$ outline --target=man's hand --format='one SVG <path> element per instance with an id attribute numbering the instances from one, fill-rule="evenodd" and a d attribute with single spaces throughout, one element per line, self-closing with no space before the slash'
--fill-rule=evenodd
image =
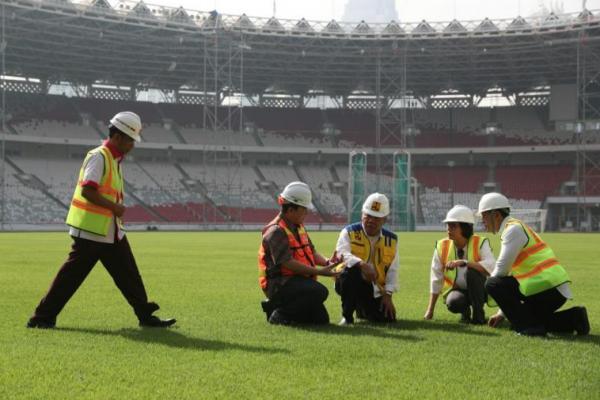
<path id="1" fill-rule="evenodd" d="M 343 261 L 343 258 L 337 255 L 337 251 L 334 251 L 332 255 L 327 261 L 327 266 L 335 265 Z"/>
<path id="2" fill-rule="evenodd" d="M 493 328 L 495 328 L 499 326 L 505 318 L 502 314 L 498 312 L 496 314 L 489 318 L 488 323 L 489 326 Z"/>
<path id="3" fill-rule="evenodd" d="M 389 294 L 385 293 L 382 297 L 382 301 L 381 303 L 380 310 L 383 311 L 385 317 L 395 321 L 396 318 L 396 312 L 395 307 L 392 300 L 392 296 Z"/>
<path id="4" fill-rule="evenodd" d="M 320 268 L 317 269 L 317 275 L 333 277 L 337 277 L 341 272 L 341 270 L 337 270 L 334 268 L 337 264 L 332 264 L 327 266 Z"/>
<path id="5" fill-rule="evenodd" d="M 117 203 L 115 203 L 113 207 L 113 214 L 117 217 L 122 217 L 124 214 L 126 209 L 124 205 Z"/>
<path id="6" fill-rule="evenodd" d="M 124 215 L 126 208 L 123 204 L 117 203 L 103 197 L 95 187 L 91 186 L 84 186 L 82 189 L 82 196 L 87 200 L 96 205 L 107 209 L 111 211 L 115 216 L 120 218 Z"/>
<path id="7" fill-rule="evenodd" d="M 361 270 L 363 278 L 368 282 L 375 282 L 377 278 L 377 273 L 374 267 L 370 264 L 361 261 L 359 265 L 358 265 Z"/>

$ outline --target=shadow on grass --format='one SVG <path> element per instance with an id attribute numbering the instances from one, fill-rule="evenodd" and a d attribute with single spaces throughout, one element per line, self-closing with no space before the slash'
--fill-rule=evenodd
<path id="1" fill-rule="evenodd" d="M 354 336 L 368 335 L 378 337 L 414 341 L 421 341 L 426 339 L 409 333 L 401 335 L 394 333 L 390 333 L 389 330 L 395 330 L 399 332 L 405 331 L 424 330 L 432 330 L 471 335 L 492 337 L 501 335 L 498 331 L 503 330 L 508 330 L 508 327 L 492 328 L 484 330 L 473 329 L 474 325 L 448 322 L 412 320 L 399 320 L 393 323 L 373 323 L 366 321 L 359 321 L 354 324 L 349 326 L 327 325 L 294 325 L 293 328 L 312 332 L 316 332 Z"/>
<path id="2" fill-rule="evenodd" d="M 115 336 L 119 336 L 129 340 L 137 341 L 147 343 L 153 343 L 176 348 L 219 351 L 228 350 L 237 350 L 258 353 L 288 353 L 288 349 L 282 349 L 270 347 L 247 345 L 216 340 L 191 337 L 186 336 L 172 329 L 140 329 L 126 328 L 114 331 L 98 329 L 78 328 L 61 327 L 56 329 L 57 331 L 81 333 L 96 335 Z"/>
<path id="3" fill-rule="evenodd" d="M 591 335 L 581 336 L 565 334 L 551 334 L 548 340 L 555 340 L 576 343 L 588 343 L 593 345 L 600 346 L 600 335 Z"/>
<path id="4" fill-rule="evenodd" d="M 480 326 L 471 325 L 457 322 L 436 321 L 414 320 L 399 320 L 395 323 L 386 325 L 393 329 L 404 330 L 433 330 L 472 335 L 485 336 L 498 336 L 496 330 L 504 328 L 489 328 L 483 331 L 475 328 Z"/>
<path id="5" fill-rule="evenodd" d="M 416 342 L 424 340 L 423 338 L 410 334 L 403 334 L 403 335 L 387 332 L 384 330 L 377 328 L 384 328 L 394 325 L 392 324 L 372 324 L 359 322 L 349 326 L 340 326 L 331 324 L 325 325 L 294 325 L 289 328 L 311 332 L 353 336 L 372 336 L 382 338 L 404 340 Z"/>

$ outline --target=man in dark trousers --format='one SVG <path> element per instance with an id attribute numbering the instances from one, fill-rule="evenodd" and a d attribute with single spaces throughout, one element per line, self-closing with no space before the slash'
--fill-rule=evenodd
<path id="1" fill-rule="evenodd" d="M 354 312 L 359 318 L 374 322 L 392 322 L 396 320 L 396 311 L 392 298 L 393 293 L 397 291 L 397 280 L 399 265 L 399 261 L 397 249 L 398 241 L 396 234 L 384 228 L 390 210 L 388 198 L 384 194 L 374 193 L 367 197 L 362 208 L 361 221 L 347 226 L 340 233 L 335 252 L 343 259 L 345 266 L 335 285 L 336 292 L 341 296 L 342 306 L 342 318 L 339 325 L 349 325 L 354 323 Z"/>
<path id="2" fill-rule="evenodd" d="M 259 251 L 259 283 L 268 300 L 263 302 L 263 310 L 267 315 L 268 321 L 272 324 L 288 325 L 294 323 L 329 324 L 329 316 L 324 304 L 328 296 L 328 289 L 316 280 L 317 275 L 332 276 L 337 274 L 332 269 L 336 260 L 328 260 L 316 251 L 303 225 L 313 198 L 310 189 L 304 182 L 291 182 L 281 193 L 278 200 L 281 207 L 281 213 L 265 226 L 262 233 L 262 241 Z"/>
<path id="3" fill-rule="evenodd" d="M 488 324 L 494 328 L 506 317 L 518 333 L 527 336 L 545 336 L 547 332 L 589 334 L 590 327 L 586 307 L 574 307 L 561 311 L 557 311 L 568 299 L 572 298 L 567 272 L 552 250 L 533 229 L 520 220 L 509 216 L 511 207 L 507 198 L 503 194 L 491 192 L 482 196 L 479 203 L 478 211 L 488 232 L 501 234 L 501 250 L 493 270 L 485 285 L 487 292 L 500 307 L 500 311 L 490 318 Z"/>
<path id="4" fill-rule="evenodd" d="M 142 327 L 167 327 L 176 323 L 175 319 L 161 319 L 152 314 L 160 308 L 157 303 L 149 302 L 143 282 L 122 225 L 122 217 L 126 210 L 123 198 L 123 177 L 120 164 L 124 156 L 132 150 L 135 142 L 141 142 L 141 120 L 134 112 L 119 112 L 111 119 L 109 129 L 109 138 L 101 145 L 88 153 L 83 163 L 68 214 L 66 222 L 70 227 L 70 234 L 74 241 L 67 260 L 57 274 L 48 292 L 42 299 L 26 326 L 30 328 L 54 328 L 57 316 L 85 279 L 99 259 L 111 276 L 119 289 L 133 309 Z"/>

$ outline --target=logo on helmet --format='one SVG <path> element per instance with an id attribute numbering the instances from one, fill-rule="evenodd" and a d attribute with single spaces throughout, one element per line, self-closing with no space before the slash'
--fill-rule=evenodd
<path id="1" fill-rule="evenodd" d="M 376 201 L 374 201 L 371 206 L 371 210 L 377 212 L 379 212 L 381 209 L 381 203 Z"/>

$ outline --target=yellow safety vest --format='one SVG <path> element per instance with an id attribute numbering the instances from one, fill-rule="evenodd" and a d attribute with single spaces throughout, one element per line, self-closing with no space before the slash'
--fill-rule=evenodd
<path id="1" fill-rule="evenodd" d="M 453 240 L 446 238 L 436 242 L 436 247 L 438 256 L 443 267 L 444 277 L 444 284 L 442 290 L 442 295 L 445 298 L 455 285 L 457 273 L 456 269 L 449 270 L 444 267 L 450 261 L 458 260 L 457 250 Z M 484 242 L 489 239 L 476 235 L 472 235 L 468 241 L 466 247 L 466 260 L 473 262 L 477 262 L 481 261 L 480 250 Z"/>
<path id="2" fill-rule="evenodd" d="M 531 296 L 570 281 L 567 273 L 556 257 L 552 249 L 528 226 L 521 221 L 517 219 L 509 217 L 506 223 L 505 230 L 512 225 L 520 225 L 528 238 L 528 241 L 517 256 L 511 268 L 511 275 L 518 280 L 520 292 L 525 296 Z"/>
<path id="3" fill-rule="evenodd" d="M 81 230 L 104 236 L 107 234 L 114 215 L 111 210 L 94 204 L 85 199 L 82 194 L 83 186 L 82 186 L 85 168 L 90 158 L 99 152 L 104 157 L 104 170 L 103 175 L 99 183 L 98 192 L 105 198 L 116 203 L 123 203 L 123 177 L 121 173 L 119 165 L 109 149 L 103 145 L 92 150 L 87 154 L 80 171 L 78 181 L 69 210 L 66 221 L 66 224 Z M 122 228 L 122 222 L 120 218 L 115 217 L 118 225 Z"/>
<path id="4" fill-rule="evenodd" d="M 371 258 L 371 254 L 373 254 L 372 260 L 377 274 L 376 283 L 382 293 L 385 292 L 385 282 L 387 273 L 396 255 L 397 247 L 397 235 L 383 228 L 380 236 L 373 249 L 368 237 L 364 231 L 361 223 L 356 223 L 348 226 L 345 229 L 350 238 L 351 244 L 351 253 L 365 262 L 369 262 Z"/>

